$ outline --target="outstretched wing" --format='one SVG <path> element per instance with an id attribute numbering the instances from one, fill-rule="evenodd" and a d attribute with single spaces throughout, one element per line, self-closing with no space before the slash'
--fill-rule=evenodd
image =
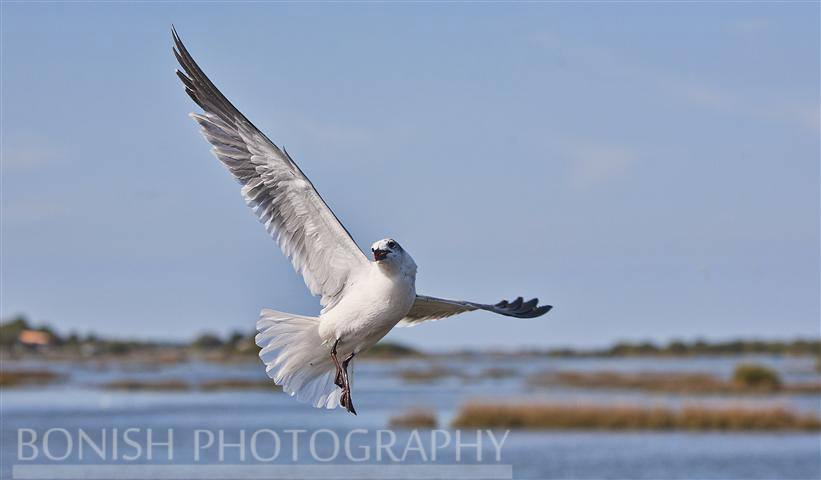
<path id="1" fill-rule="evenodd" d="M 177 70 L 177 74 L 185 86 L 186 93 L 204 110 L 203 114 L 190 114 L 201 126 L 204 137 L 213 145 L 212 151 L 242 185 L 242 195 L 304 280 L 311 293 L 321 296 L 321 304 L 327 309 L 336 304 L 353 270 L 367 264 L 368 260 L 301 170 L 286 152 L 281 150 L 262 133 L 236 108 L 226 99 L 201 70 L 173 29 L 174 53 L 184 72 Z"/>
<path id="2" fill-rule="evenodd" d="M 525 302 L 521 296 L 511 302 L 504 300 L 494 305 L 489 305 L 463 301 L 443 299 L 421 295 L 417 295 L 414 303 L 409 313 L 400 321 L 399 326 L 413 326 L 428 320 L 436 320 L 471 311 L 484 310 L 507 316 L 522 318 L 534 318 L 545 314 L 553 307 L 549 305 L 538 306 L 538 298 Z"/>

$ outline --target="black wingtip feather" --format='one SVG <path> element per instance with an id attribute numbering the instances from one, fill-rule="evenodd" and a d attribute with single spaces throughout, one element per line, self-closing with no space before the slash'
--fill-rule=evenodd
<path id="1" fill-rule="evenodd" d="M 194 91 L 186 87 L 185 91 L 189 96 L 196 104 L 202 108 L 203 108 L 201 103 L 200 101 L 197 97 Z"/>
<path id="2" fill-rule="evenodd" d="M 188 93 L 198 106 L 208 113 L 218 117 L 229 125 L 245 124 L 249 127 L 258 130 L 216 87 L 197 64 L 183 43 L 173 24 L 172 27 L 172 35 L 174 43 L 173 52 L 184 74 L 185 79 L 178 75 L 187 89 L 192 91 Z M 268 140 L 275 148 L 274 144 Z"/>
<path id="3" fill-rule="evenodd" d="M 543 315 L 552 309 L 551 305 L 538 306 L 538 298 L 533 298 L 525 303 L 522 297 L 518 297 L 511 302 L 503 300 L 492 306 L 481 307 L 503 315 L 521 318 L 534 318 Z"/>
<path id="4" fill-rule="evenodd" d="M 538 298 L 533 298 L 533 299 L 527 302 L 525 302 L 520 306 L 518 310 L 524 312 L 530 311 L 537 307 L 538 303 Z"/>
<path id="5" fill-rule="evenodd" d="M 178 69 L 175 72 L 179 79 L 183 82 L 186 87 L 193 90 L 195 87 L 191 79 Z"/>
<path id="6" fill-rule="evenodd" d="M 517 297 L 514 301 L 510 303 L 508 307 L 511 311 L 516 312 L 518 312 L 523 302 L 523 298 L 521 297 Z"/>

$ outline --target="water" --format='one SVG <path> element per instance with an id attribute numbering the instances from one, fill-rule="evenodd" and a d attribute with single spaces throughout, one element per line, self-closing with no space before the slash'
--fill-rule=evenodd
<path id="1" fill-rule="evenodd" d="M 740 360 L 766 364 L 778 370 L 788 381 L 817 382 L 813 359 L 779 357 L 655 359 L 493 358 L 483 357 L 437 360 L 433 364 L 470 374 L 467 379 L 448 377 L 432 383 L 407 384 L 397 376 L 398 370 L 431 367 L 431 360 L 415 359 L 385 362 L 362 362 L 356 366 L 354 397 L 359 416 L 309 408 L 280 393 L 247 390 L 163 392 L 107 391 L 99 387 L 106 382 L 125 379 L 145 380 L 180 379 L 193 384 L 225 378 L 261 379 L 265 375 L 257 362 L 227 365 L 193 362 L 146 368 L 112 364 L 103 368 L 92 364 L 59 363 L 49 367 L 70 374 L 68 381 L 57 385 L 2 390 L 2 425 L 0 429 L 1 478 L 12 478 L 13 464 L 261 464 L 250 450 L 250 436 L 260 429 L 272 429 L 280 438 L 280 455 L 269 464 L 391 464 L 385 449 L 381 460 L 376 458 L 378 430 L 387 430 L 390 417 L 420 407 L 435 409 L 441 429 L 456 437 L 448 426 L 462 403 L 478 399 L 547 401 L 567 403 L 644 404 L 677 406 L 684 404 L 755 405 L 780 405 L 803 412 L 819 412 L 821 395 L 725 396 L 682 396 L 624 391 L 595 391 L 557 387 L 533 389 L 523 379 L 529 373 L 551 370 L 596 371 L 674 371 L 709 372 L 727 378 Z M 436 464 L 480 463 L 490 465 L 512 465 L 513 478 L 614 478 L 821 479 L 821 446 L 818 433 L 613 432 L 510 431 L 498 453 L 486 432 L 482 432 L 481 461 L 475 447 L 463 447 L 458 463 L 454 438 L 445 448 L 434 448 L 430 430 L 419 430 L 415 440 L 411 429 L 393 429 L 396 439 L 391 451 L 400 457 L 406 453 L 403 464 L 429 464 L 436 449 Z M 48 429 L 65 428 L 74 443 L 66 461 L 47 460 L 41 451 L 35 460 L 19 460 L 18 429 L 32 429 L 41 441 Z M 136 453 L 121 438 L 128 428 L 140 429 L 129 437 L 145 447 L 147 429 L 152 429 L 154 442 L 164 442 L 169 428 L 173 429 L 173 459 L 167 459 L 167 446 L 154 446 L 152 460 L 147 460 L 145 451 L 133 461 L 122 460 L 123 455 Z M 516 370 L 515 377 L 481 380 L 472 377 L 490 366 Z M 94 443 L 107 445 L 104 461 L 87 443 L 79 459 L 78 429 L 82 429 Z M 269 433 L 257 435 L 259 457 L 272 456 L 275 446 Z M 51 433 L 49 445 L 55 457 L 67 451 L 67 440 L 62 433 Z M 196 430 L 208 430 L 215 435 L 214 447 L 196 449 Z M 239 443 L 242 429 L 246 435 L 244 448 L 227 447 L 219 459 L 218 436 L 223 429 L 225 443 Z M 359 463 L 345 456 L 344 440 L 350 433 L 353 457 L 369 452 L 369 459 Z M 312 458 L 310 436 L 321 428 L 332 431 L 315 434 L 314 451 L 320 457 L 334 459 L 324 462 Z M 476 443 L 476 431 L 462 432 L 461 443 Z M 119 459 L 112 460 L 112 437 L 119 436 Z M 286 430 L 305 430 L 294 444 Z M 20 364 L 5 362 L 4 369 L 21 368 Z M 335 457 L 333 435 L 341 441 Z M 34 369 L 43 365 L 29 362 L 23 366 Z M 24 456 L 31 455 L 31 447 L 23 447 Z M 505 432 L 493 432 L 499 440 Z M 409 444 L 420 448 L 405 451 Z"/>

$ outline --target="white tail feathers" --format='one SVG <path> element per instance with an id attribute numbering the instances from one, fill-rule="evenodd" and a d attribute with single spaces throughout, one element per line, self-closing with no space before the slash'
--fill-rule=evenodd
<path id="1" fill-rule="evenodd" d="M 263 309 L 257 324 L 256 344 L 261 348 L 259 355 L 266 366 L 266 371 L 269 377 L 286 392 L 303 402 L 309 402 L 317 408 L 335 408 L 339 405 L 341 391 L 333 382 L 336 371 L 328 350 L 323 345 L 318 332 L 319 319 L 315 317 L 301 316 L 267 309 Z"/>

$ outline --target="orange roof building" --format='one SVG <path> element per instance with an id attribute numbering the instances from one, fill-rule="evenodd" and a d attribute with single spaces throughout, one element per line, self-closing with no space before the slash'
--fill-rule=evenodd
<path id="1" fill-rule="evenodd" d="M 51 342 L 51 337 L 48 333 L 39 331 L 31 330 L 23 330 L 19 335 L 18 339 L 23 345 L 32 346 L 48 346 Z"/>

